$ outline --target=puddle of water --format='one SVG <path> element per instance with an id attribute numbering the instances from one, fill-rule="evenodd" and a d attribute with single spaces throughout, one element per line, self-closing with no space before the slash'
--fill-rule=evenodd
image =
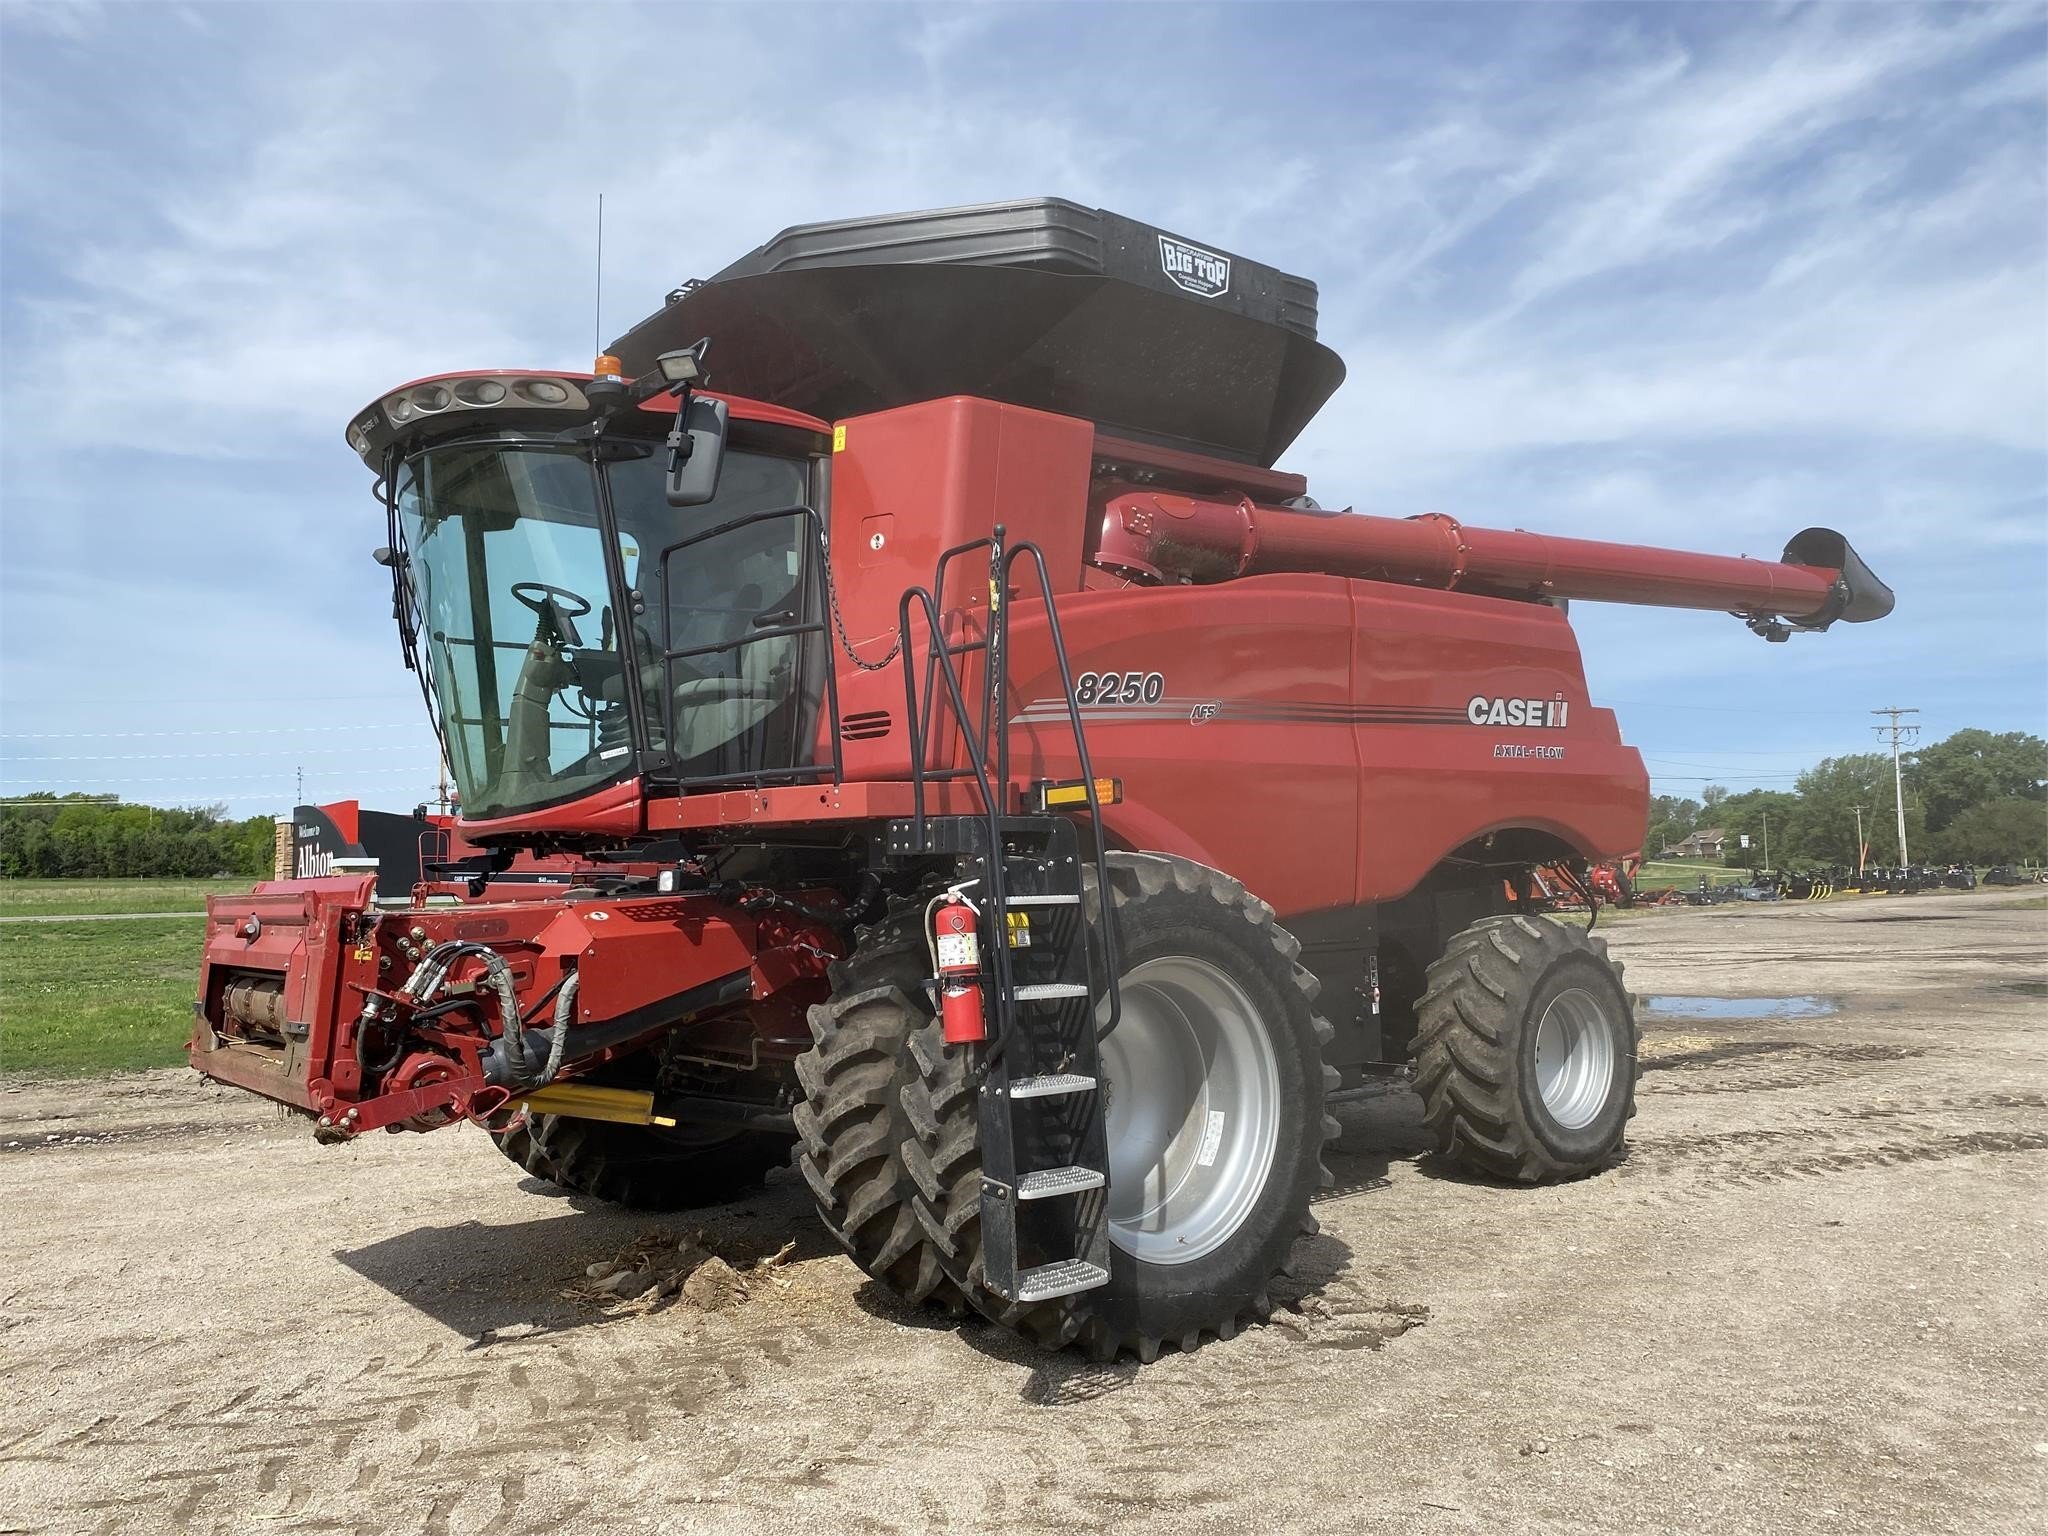
<path id="1" fill-rule="evenodd" d="M 2048 997 L 2048 981 L 2015 981 L 2002 984 L 2005 990 L 2031 997 Z"/>
<path id="2" fill-rule="evenodd" d="M 1811 1018 L 1828 1016 L 1837 1012 L 1837 1005 L 1828 999 L 1813 995 L 1737 998 L 1702 996 L 1658 995 L 1639 999 L 1639 1008 L 1644 1013 L 1669 1018 L 1746 1021 L 1779 1018 Z"/>

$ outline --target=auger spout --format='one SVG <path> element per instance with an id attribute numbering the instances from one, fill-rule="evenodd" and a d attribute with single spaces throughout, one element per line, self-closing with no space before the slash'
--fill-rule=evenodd
<path id="1" fill-rule="evenodd" d="M 1405 519 L 1295 509 L 1123 488 L 1105 501 L 1092 562 L 1149 581 L 1207 581 L 1281 572 L 1311 572 L 1503 596 L 1557 598 L 1733 612 L 1773 639 L 1795 628 L 1819 632 L 1838 620 L 1865 622 L 1890 613 L 1894 598 L 1837 532 L 1812 527 L 1794 536 L 1777 562 L 1473 526 L 1436 512 Z"/>

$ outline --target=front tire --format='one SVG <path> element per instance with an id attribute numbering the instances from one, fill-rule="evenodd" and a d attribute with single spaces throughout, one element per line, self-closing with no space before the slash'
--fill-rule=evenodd
<path id="1" fill-rule="evenodd" d="M 920 1003 L 925 956 L 919 914 L 900 913 L 862 935 L 854 956 L 831 967 L 832 999 L 808 1011 L 815 1046 L 796 1060 L 796 1073 L 806 1098 L 793 1111 L 799 1138 L 793 1160 L 814 1198 L 821 1222 L 866 1274 L 907 1303 L 932 1305 L 956 1316 L 966 1308 L 958 1289 L 933 1253 L 912 1203 L 914 1188 L 902 1154 L 913 1135 L 901 1097 L 913 1074 L 908 1042 L 932 1017 Z"/>
<path id="2" fill-rule="evenodd" d="M 1485 918 L 1457 934 L 1428 972 L 1429 986 L 1417 1006 L 1416 1085 L 1424 1100 L 1424 1119 L 1439 1152 L 1475 1172 L 1499 1179 L 1532 1184 L 1580 1177 L 1608 1164 L 1621 1149 L 1627 1121 L 1634 1113 L 1638 1036 L 1620 965 L 1607 959 L 1605 941 L 1545 917 L 1515 914 Z"/>
<path id="3" fill-rule="evenodd" d="M 1152 855 L 1110 854 L 1110 892 L 1124 965 L 1125 1019 L 1104 1044 L 1110 1165 L 1110 1281 L 1097 1289 L 1031 1305 L 1009 1305 L 987 1288 L 981 1274 L 977 1048 L 947 1045 L 935 1023 L 911 1041 L 918 1074 L 903 1096 L 918 1139 L 905 1153 L 932 1248 L 969 1301 L 988 1317 L 1051 1349 L 1077 1343 L 1105 1361 L 1127 1347 L 1149 1362 L 1166 1342 L 1192 1351 L 1205 1333 L 1229 1338 L 1245 1319 L 1270 1315 L 1272 1279 L 1286 1267 L 1296 1240 L 1317 1230 L 1309 1198 L 1330 1180 L 1320 1154 L 1339 1128 L 1322 1107 L 1336 1075 L 1321 1059 L 1332 1029 L 1312 1011 L 1318 983 L 1297 961 L 1300 945 L 1275 922 L 1274 910 L 1227 876 L 1187 861 Z M 1100 912 L 1094 881 L 1083 873 L 1092 918 Z"/>
<path id="4" fill-rule="evenodd" d="M 770 1169 L 787 1164 L 790 1138 L 766 1133 L 686 1126 L 669 1129 L 529 1113 L 524 1124 L 493 1137 L 501 1152 L 531 1175 L 565 1189 L 633 1209 L 664 1212 L 724 1203 L 757 1189 Z"/>

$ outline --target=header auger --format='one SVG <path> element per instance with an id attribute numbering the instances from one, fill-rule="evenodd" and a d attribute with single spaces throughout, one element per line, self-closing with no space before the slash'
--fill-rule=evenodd
<path id="1" fill-rule="evenodd" d="M 1565 598 L 1731 610 L 1770 638 L 1883 616 L 1892 598 L 1837 534 L 1807 529 L 1776 563 L 1317 509 L 1303 479 L 1269 467 L 1342 379 L 1306 281 L 1109 213 L 1045 200 L 791 229 L 710 280 L 681 287 L 586 374 L 483 370 L 429 377 L 381 395 L 349 424 L 349 443 L 377 473 L 404 660 L 419 671 L 477 857 L 429 867 L 409 899 L 376 900 L 369 877 L 281 881 L 213 902 L 191 1059 L 200 1069 L 306 1111 L 324 1139 L 476 1121 L 533 1174 L 646 1209 L 721 1202 L 792 1159 L 826 1224 L 867 1272 L 906 1298 L 977 1309 L 1044 1343 L 1150 1353 L 1254 1320 L 1309 1218 L 1333 1099 L 1377 1076 L 1412 1073 L 1442 1152 L 1511 1182 L 1577 1177 L 1615 1157 L 1633 1104 L 1635 1022 L 1601 941 L 1542 916 L 1543 885 L 1636 850 L 1648 792 L 1641 761 L 1587 692 Z"/>

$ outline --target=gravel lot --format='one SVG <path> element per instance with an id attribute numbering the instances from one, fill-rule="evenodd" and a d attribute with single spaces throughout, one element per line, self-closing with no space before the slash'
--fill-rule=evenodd
<path id="1" fill-rule="evenodd" d="M 1143 1367 L 1040 1355 L 985 1327 L 937 1326 L 896 1309 L 820 1239 L 788 1174 L 756 1199 L 689 1218 L 641 1220 L 549 1195 L 468 1130 L 318 1149 L 302 1123 L 182 1072 L 0 1090 L 9 1241 L 0 1260 L 0 1530 L 46 1532 L 952 1532 L 1898 1532 L 2034 1530 L 2048 1499 L 2048 911 L 1983 892 L 1637 915 L 1611 929 L 1636 993 L 1823 1001 L 1747 1008 L 1748 1018 L 1645 1013 L 1644 1076 L 1628 1160 L 1575 1186 L 1523 1192 L 1466 1182 L 1420 1158 L 1416 1106 L 1403 1092 L 1347 1106 L 1320 1238 L 1301 1244 L 1293 1308 L 1236 1340 Z M 585 1270 L 646 1235 L 701 1229 L 746 1280 L 746 1298 L 720 1311 L 675 1300 L 591 1300 Z"/>

